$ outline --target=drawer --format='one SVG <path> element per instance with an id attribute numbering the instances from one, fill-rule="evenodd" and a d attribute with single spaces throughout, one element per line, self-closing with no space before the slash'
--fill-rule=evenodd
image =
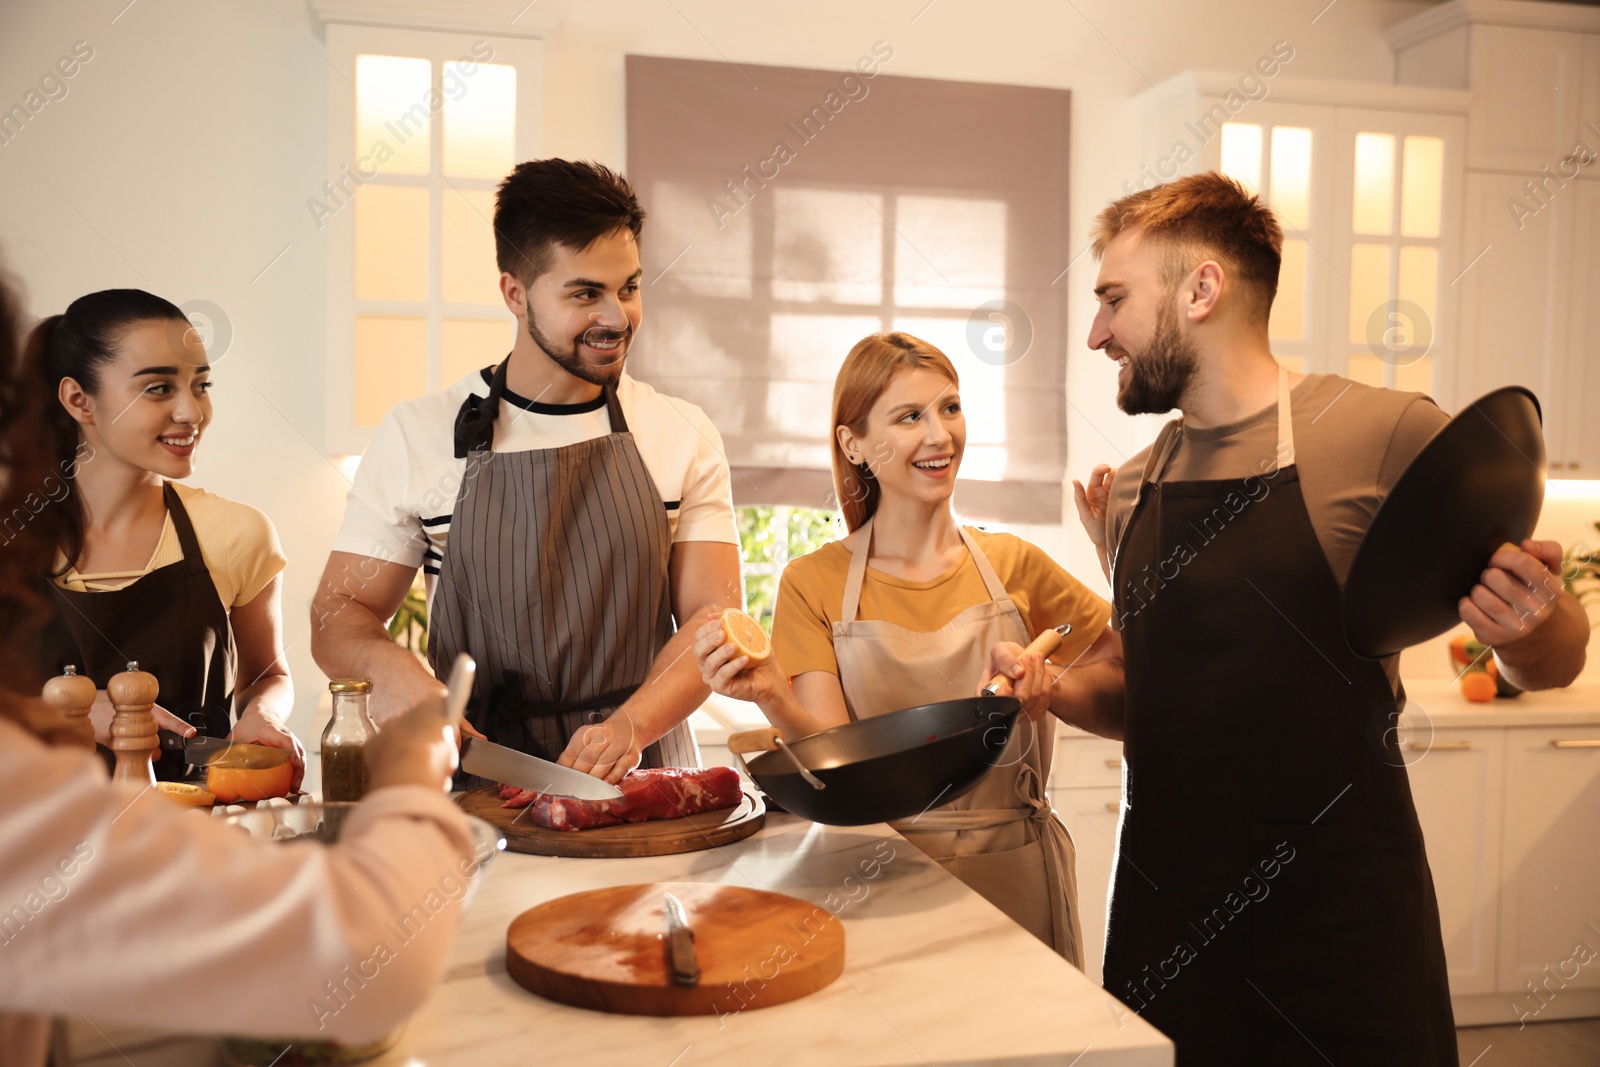
<path id="1" fill-rule="evenodd" d="M 1053 789 L 1120 786 L 1122 779 L 1122 746 L 1120 742 L 1102 738 L 1081 735 L 1057 737 L 1050 782 Z"/>

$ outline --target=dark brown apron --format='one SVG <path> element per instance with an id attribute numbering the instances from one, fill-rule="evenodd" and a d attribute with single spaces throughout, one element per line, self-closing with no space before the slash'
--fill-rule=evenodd
<path id="1" fill-rule="evenodd" d="M 171 482 L 164 484 L 164 498 L 184 559 L 156 569 L 118 590 L 90 592 L 68 591 L 45 579 L 42 585 L 53 612 L 34 639 L 32 660 L 46 677 L 58 675 L 69 662 L 101 689 L 132 660 L 159 682 L 158 704 L 208 736 L 226 737 L 231 729 L 237 657 L 229 617 L 206 565 L 189 518 Z M 156 778 L 163 781 L 182 780 L 190 770 L 181 750 L 181 737 L 161 730 L 162 747 L 154 763 Z"/>
<path id="2" fill-rule="evenodd" d="M 1280 377 L 1278 466 L 1251 486 L 1244 480 L 1158 482 L 1178 427 L 1171 423 L 1154 447 L 1114 563 L 1113 588 L 1124 643 L 1127 685 L 1124 796 L 1108 921 L 1104 987 L 1173 1039 L 1181 1067 L 1216 1064 L 1455 1065 L 1457 1050 L 1434 887 L 1393 724 L 1400 710 L 1381 663 L 1354 656 L 1343 639 L 1340 588 L 1315 535 L 1294 464 L 1287 381 Z"/>
<path id="3" fill-rule="evenodd" d="M 459 652 L 471 653 L 478 667 L 467 719 L 493 742 L 556 761 L 574 734 L 588 724 L 600 722 L 640 686 L 673 631 L 668 568 L 672 540 L 665 505 L 632 436 L 613 387 L 603 389 L 611 434 L 560 448 L 493 452 L 493 424 L 504 390 L 508 360 L 501 361 L 486 397 L 469 397 L 456 417 L 457 456 L 468 459 L 430 606 L 429 661 L 442 678 Z M 699 766 L 698 750 L 686 721 L 645 749 L 641 766 Z M 462 775 L 457 786 L 482 784 Z"/>

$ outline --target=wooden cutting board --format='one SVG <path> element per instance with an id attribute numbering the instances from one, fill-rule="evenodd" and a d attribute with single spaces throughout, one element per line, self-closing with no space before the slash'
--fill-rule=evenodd
<path id="1" fill-rule="evenodd" d="M 728 1015 L 788 1002 L 827 986 L 843 972 L 845 940 L 842 922 L 821 906 L 782 894 L 733 886 L 698 883 L 652 883 L 590 890 L 552 900 L 520 914 L 507 929 L 507 971 L 519 985 L 547 999 L 592 1010 L 643 1015 Z M 683 903 L 693 932 L 701 978 L 693 988 L 674 985 L 670 977 L 663 898 L 670 891 Z"/>
<path id="2" fill-rule="evenodd" d="M 765 807 L 760 795 L 749 782 L 742 782 L 743 797 L 737 806 L 682 818 L 632 823 L 574 831 L 551 830 L 533 823 L 525 809 L 505 809 L 496 786 L 486 786 L 463 794 L 457 799 L 465 813 L 483 818 L 504 832 L 508 850 L 537 855 L 590 858 L 666 855 L 707 849 L 750 837 L 764 825 Z"/>

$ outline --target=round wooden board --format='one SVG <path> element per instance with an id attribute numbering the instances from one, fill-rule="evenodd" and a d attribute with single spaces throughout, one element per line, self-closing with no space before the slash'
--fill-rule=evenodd
<path id="1" fill-rule="evenodd" d="M 741 887 L 700 883 L 656 883 L 589 890 L 548 901 L 519 915 L 507 928 L 507 972 L 520 985 L 539 996 L 573 1006 L 608 1012 L 649 1015 L 727 1015 L 788 1002 L 827 986 L 844 971 L 845 940 L 842 922 L 821 906 L 786 895 Z M 665 892 L 672 892 L 684 905 L 693 934 L 702 979 L 693 987 L 676 986 L 670 978 L 663 901 Z"/>
<path id="2" fill-rule="evenodd" d="M 505 809 L 495 786 L 487 786 L 461 794 L 457 801 L 466 813 L 485 819 L 504 833 L 508 850 L 537 855 L 585 858 L 632 857 L 673 854 L 701 850 L 734 842 L 753 835 L 764 825 L 765 806 L 758 792 L 747 782 L 742 782 L 743 797 L 737 806 L 682 818 L 632 823 L 574 831 L 556 831 L 534 824 L 524 809 Z"/>

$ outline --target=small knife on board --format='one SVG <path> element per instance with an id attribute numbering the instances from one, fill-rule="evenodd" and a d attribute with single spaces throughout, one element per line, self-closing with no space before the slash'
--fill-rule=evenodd
<path id="1" fill-rule="evenodd" d="M 697 960 L 692 928 L 688 925 L 685 907 L 673 893 L 664 893 L 664 911 L 667 927 L 666 941 L 670 974 L 675 985 L 694 987 L 702 976 Z"/>

